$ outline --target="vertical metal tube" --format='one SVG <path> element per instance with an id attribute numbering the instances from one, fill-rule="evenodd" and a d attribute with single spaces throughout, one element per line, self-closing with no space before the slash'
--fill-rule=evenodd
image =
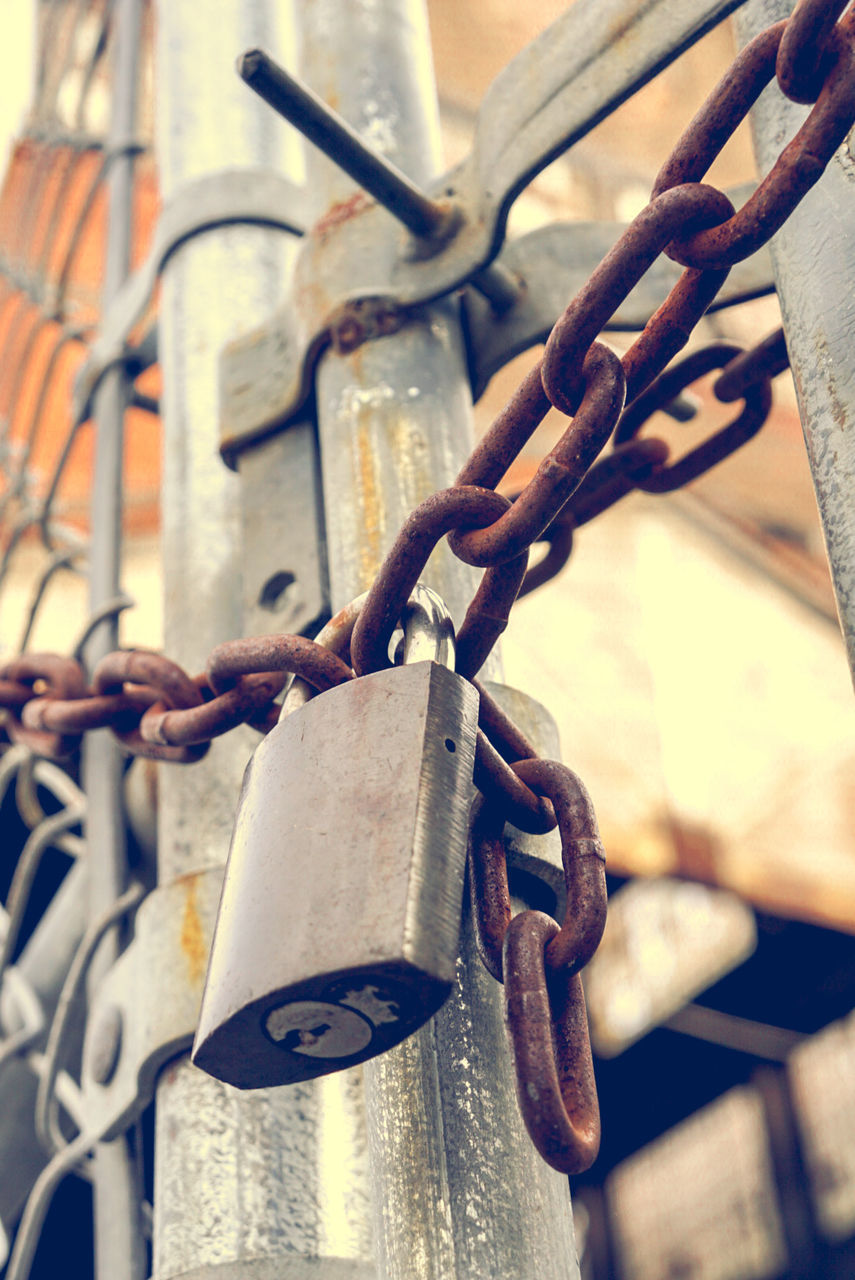
<path id="1" fill-rule="evenodd" d="M 842 628 L 851 667 L 855 675 L 855 363 L 852 356 L 852 306 L 855 235 L 852 212 L 855 189 L 855 143 L 852 134 L 829 163 L 825 173 L 772 240 L 770 248 L 803 427 Z M 755 151 L 761 172 L 767 172 L 804 120 L 808 109 L 787 100 L 774 83 L 765 91 L 751 113 Z M 735 15 L 739 41 L 744 44 L 769 25 L 789 15 L 793 0 L 753 0 Z"/>
<path id="2" fill-rule="evenodd" d="M 90 562 L 90 606 L 93 611 L 118 594 L 120 585 L 122 533 L 122 479 L 124 419 L 128 400 L 128 383 L 122 367 L 109 370 L 98 391 L 95 404 L 96 441 Z M 93 1165 L 95 1273 L 104 1280 L 143 1280 L 148 1266 L 141 1224 L 142 1178 L 133 1134 L 97 1146 Z M 90 864 L 90 918 L 95 919 L 122 894 L 126 873 L 126 848 L 121 798 L 122 758 L 111 734 L 106 729 L 87 736 L 83 762 L 83 784 L 87 794 L 86 831 Z M 108 145 L 120 145 L 135 134 L 142 6 L 139 0 L 118 0 L 113 19 L 112 110 Z M 129 272 L 132 246 L 134 169 L 133 155 L 120 153 L 112 163 L 108 191 L 108 224 L 102 306 L 105 313 Z M 104 653 L 118 647 L 118 618 L 114 615 L 99 625 L 87 646 L 86 659 L 91 668 Z M 89 977 L 93 988 L 119 952 L 119 938 L 114 931 L 104 941 Z"/>
<path id="3" fill-rule="evenodd" d="M 459 990 L 428 1026 L 391 1052 L 365 1065 L 373 1198 L 381 1275 L 399 1280 L 493 1280 L 501 1275 L 549 1280 L 577 1275 L 567 1181 L 540 1161 L 524 1133 L 513 1094 L 498 987 L 482 970 L 468 928 L 459 964 Z M 317 397 L 333 609 L 340 607 L 370 584 L 401 521 L 421 498 L 451 483 L 471 444 L 471 403 L 455 306 L 450 301 L 415 312 L 398 334 L 366 344 L 347 356 L 327 353 L 318 372 Z M 298 10 L 302 76 L 359 132 L 420 186 L 439 168 L 439 135 L 425 11 L 421 0 L 302 0 Z M 454 559 L 444 543 L 433 557 L 425 577 L 447 600 L 458 622 L 474 588 L 477 575 Z M 307 168 L 316 217 L 353 194 L 353 184 L 325 158 L 307 148 Z"/>
<path id="4" fill-rule="evenodd" d="M 361 1178 L 360 1100 L 340 1085 L 333 1108 L 322 1109 L 314 1085 L 241 1093 L 203 1075 L 184 1057 L 167 1068 L 157 1090 L 153 1270 L 159 1280 L 180 1276 L 282 1278 L 311 1274 L 321 1280 L 373 1276 L 366 1195 Z M 241 479 L 225 469 L 218 452 L 218 369 L 221 347 L 273 310 L 283 290 L 288 243 L 281 233 L 234 226 L 206 233 L 178 250 L 164 274 L 161 312 L 164 441 L 163 534 L 166 651 L 193 672 L 201 669 L 214 644 L 242 634 L 242 578 L 255 567 L 242 565 Z M 249 165 L 278 167 L 284 135 L 281 123 L 235 76 L 234 59 L 245 47 L 260 44 L 282 57 L 289 10 L 288 0 L 219 0 L 215 7 L 192 0 L 169 0 L 157 7 L 158 155 L 164 200 L 199 175 Z M 203 867 L 225 863 L 242 772 L 256 736 L 248 730 L 216 740 L 208 756 L 190 769 L 162 768 L 160 777 L 159 878 L 162 884 Z"/>

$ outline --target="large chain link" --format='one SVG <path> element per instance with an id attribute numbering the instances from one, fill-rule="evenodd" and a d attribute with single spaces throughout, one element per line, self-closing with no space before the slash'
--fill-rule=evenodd
<path id="1" fill-rule="evenodd" d="M 46 756 L 70 754 L 86 730 L 109 725 L 129 752 L 182 763 L 201 758 L 212 738 L 245 721 L 266 732 L 279 714 L 275 699 L 292 672 L 320 691 L 388 665 L 391 633 L 436 544 L 446 534 L 457 557 L 486 570 L 458 635 L 457 670 L 473 680 L 505 626 L 514 600 L 555 574 L 570 554 L 574 530 L 637 488 L 662 494 L 701 475 L 758 431 L 770 410 L 770 379 L 788 365 L 782 333 L 749 352 L 721 342 L 665 369 L 685 344 L 734 264 L 771 238 L 819 177 L 855 121 L 855 11 L 838 0 L 800 0 L 790 18 L 765 30 L 742 51 L 683 135 L 657 177 L 652 197 L 560 317 L 537 364 L 476 447 L 451 488 L 434 494 L 413 511 L 400 531 L 355 621 L 349 652 L 338 654 L 301 636 L 266 636 L 223 643 L 211 653 L 205 673 L 194 678 L 161 655 L 134 650 L 110 654 L 99 663 L 88 686 L 80 663 L 52 655 L 25 655 L 0 666 L 0 699 L 10 736 Z M 594 1161 L 599 1141 L 599 1118 L 579 971 L 594 952 L 606 918 L 603 854 L 590 801 L 577 777 L 562 765 L 537 759 L 530 743 L 478 685 L 482 697 L 474 779 L 482 797 L 475 809 L 469 868 L 479 946 L 489 971 L 505 982 L 509 1029 L 524 1120 L 539 1152 L 556 1168 L 578 1173 Z M 700 180 L 772 77 L 790 99 L 814 105 L 807 119 L 746 205 L 737 212 L 724 193 Z M 569 905 L 562 927 L 536 911 L 511 918 L 501 833 L 506 819 L 531 832 L 560 828 Z M 663 441 L 638 438 L 644 421 L 697 378 L 722 369 L 712 389 L 720 402 L 745 401 L 732 423 L 673 464 Z M 597 340 L 606 323 L 661 252 L 686 266 L 680 280 L 621 359 Z M 513 503 L 494 491 L 551 406 L 573 418 L 560 440 Z M 538 540 L 550 544 L 546 559 L 527 572 L 528 550 Z M 612 451 L 596 461 L 610 438 Z"/>

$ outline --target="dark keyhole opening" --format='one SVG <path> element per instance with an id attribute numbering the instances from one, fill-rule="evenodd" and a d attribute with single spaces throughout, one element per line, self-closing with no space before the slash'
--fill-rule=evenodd
<path id="1" fill-rule="evenodd" d="M 289 1050 L 294 1051 L 305 1045 L 313 1045 L 324 1034 L 330 1029 L 330 1024 L 322 1022 L 315 1027 L 307 1029 L 296 1028 L 288 1032 L 283 1041 L 284 1047 Z"/>

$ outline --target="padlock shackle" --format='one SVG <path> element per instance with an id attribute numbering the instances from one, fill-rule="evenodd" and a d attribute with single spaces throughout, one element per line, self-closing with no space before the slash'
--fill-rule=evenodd
<path id="1" fill-rule="evenodd" d="M 455 665 L 455 637 L 453 621 L 445 603 L 437 593 L 420 582 L 415 585 L 402 615 L 401 624 L 404 632 L 403 649 L 403 663 L 408 664 L 423 660 L 432 660 L 453 670 Z M 368 595 L 367 591 L 349 603 L 330 619 L 316 636 L 314 643 L 328 650 L 348 662 L 351 638 Z M 280 721 L 308 702 L 317 692 L 308 681 L 298 676 L 292 680 L 282 704 Z"/>
<path id="2" fill-rule="evenodd" d="M 405 666 L 421 661 L 431 660 L 454 671 L 456 651 L 454 626 L 451 615 L 445 603 L 437 593 L 419 581 L 415 586 L 401 615 L 400 624 L 403 630 L 402 661 Z"/>

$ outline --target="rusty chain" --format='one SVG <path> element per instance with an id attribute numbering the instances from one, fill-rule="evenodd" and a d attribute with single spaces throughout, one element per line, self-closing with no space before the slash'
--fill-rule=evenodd
<path id="1" fill-rule="evenodd" d="M 446 535 L 457 557 L 486 571 L 458 634 L 457 670 L 472 681 L 507 623 L 513 601 L 554 575 L 570 555 L 574 531 L 635 489 L 664 493 L 697 478 L 757 432 L 770 411 L 772 377 L 788 366 L 782 332 L 748 352 L 720 342 L 669 366 L 714 298 L 732 264 L 752 253 L 772 236 L 819 177 L 855 121 L 855 10 L 839 0 L 799 0 L 791 17 L 765 30 L 742 51 L 682 136 L 656 179 L 651 198 L 556 322 L 540 360 L 476 447 L 452 487 L 429 497 L 405 521 L 357 616 L 349 647 L 338 653 L 303 637 L 282 635 L 230 641 L 214 649 L 204 673 L 194 678 L 155 652 L 121 651 L 101 659 L 88 686 L 81 664 L 55 655 L 26 654 L 0 666 L 0 699 L 10 736 L 46 756 L 70 754 L 88 729 L 110 726 L 128 752 L 183 763 L 201 758 L 212 738 L 245 721 L 266 732 L 280 714 L 275 700 L 291 672 L 319 691 L 389 665 L 389 639 L 435 545 Z M 605 920 L 604 857 L 590 800 L 578 778 L 562 765 L 537 759 L 531 744 L 476 682 L 481 698 L 474 781 L 481 795 L 474 809 L 469 858 L 477 938 L 486 968 L 505 983 L 508 1024 L 524 1121 L 540 1153 L 557 1169 L 580 1173 L 597 1157 L 599 1120 L 580 972 L 598 944 Z M 722 192 L 700 180 L 772 77 L 787 97 L 813 106 L 804 124 L 745 206 L 737 212 Z M 560 828 L 568 905 L 563 925 L 530 910 L 512 919 L 501 834 L 506 820 L 534 833 Z M 724 404 L 743 399 L 743 407 L 729 425 L 671 465 L 666 443 L 638 436 L 651 414 L 700 377 L 718 368 L 713 394 Z M 621 359 L 597 340 L 606 323 L 661 252 L 685 266 L 680 280 Z M 551 406 L 574 419 L 527 486 L 512 502 L 494 491 Z M 540 540 L 550 545 L 545 560 L 527 570 L 529 548 Z"/>

